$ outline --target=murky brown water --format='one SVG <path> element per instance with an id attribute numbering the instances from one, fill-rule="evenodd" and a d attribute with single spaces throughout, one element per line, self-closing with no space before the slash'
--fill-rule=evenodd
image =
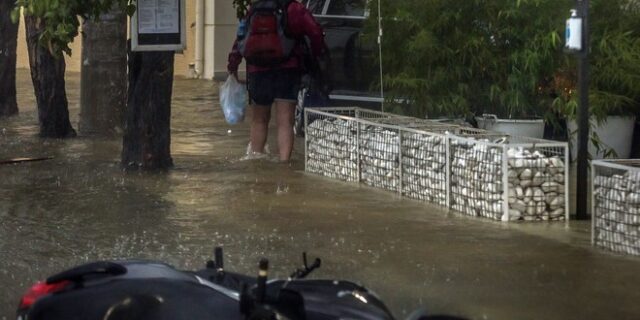
<path id="1" fill-rule="evenodd" d="M 119 167 L 120 139 L 79 138 L 70 140 L 44 140 L 38 139 L 33 97 L 26 69 L 19 72 L 20 116 L 0 121 L 0 159 L 24 156 L 55 156 L 52 161 L 0 167 L 0 319 L 11 319 L 19 297 L 30 284 L 64 268 L 93 259 L 140 258 L 159 259 L 183 268 L 199 268 L 217 244 L 226 247 L 226 265 L 239 271 L 253 273 L 258 257 L 269 256 L 276 276 L 286 276 L 299 262 L 303 250 L 323 258 L 323 267 L 313 276 L 351 279 L 372 288 L 380 294 L 400 319 L 419 306 L 438 312 L 461 315 L 477 319 L 640 319 L 640 259 L 612 255 L 590 248 L 588 223 L 530 225 L 520 224 L 506 225 L 449 214 L 415 201 L 400 199 L 393 194 L 305 174 L 299 152 L 292 168 L 265 160 L 238 161 L 244 154 L 248 131 L 246 127 L 230 128 L 224 123 L 219 109 L 214 109 L 215 87 L 212 82 L 176 80 L 173 109 L 173 154 L 176 168 L 165 174 L 124 174 Z M 71 74 L 68 84 L 74 126 L 77 122 L 78 74 Z"/>

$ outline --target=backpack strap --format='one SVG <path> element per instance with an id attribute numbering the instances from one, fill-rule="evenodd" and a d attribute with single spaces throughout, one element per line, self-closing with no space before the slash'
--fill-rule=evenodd
<path id="1" fill-rule="evenodd" d="M 289 29 L 288 8 L 292 1 L 294 0 L 276 0 L 279 6 L 282 11 L 283 18 L 282 22 L 283 26 L 282 26 L 285 36 L 293 39 L 294 37 L 290 34 Z"/>

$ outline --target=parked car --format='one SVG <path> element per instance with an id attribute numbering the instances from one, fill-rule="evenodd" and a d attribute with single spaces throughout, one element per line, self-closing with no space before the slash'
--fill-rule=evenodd
<path id="1" fill-rule="evenodd" d="M 371 84 L 379 78 L 379 71 L 376 61 L 379 55 L 375 44 L 365 44 L 362 40 L 365 21 L 369 17 L 368 0 L 301 0 L 313 14 L 315 18 L 324 28 L 326 41 L 330 51 L 332 60 L 333 90 L 330 97 L 333 104 L 342 104 L 381 103 L 380 93 L 373 90 Z"/>
<path id="2" fill-rule="evenodd" d="M 332 63 L 332 79 L 333 89 L 329 97 L 328 105 L 335 106 L 358 106 L 379 109 L 381 105 L 382 99 L 379 92 L 372 90 L 372 85 L 379 77 L 379 71 L 377 61 L 378 56 L 375 44 L 367 43 L 363 41 L 365 21 L 369 18 L 368 0 L 302 0 L 301 2 L 311 11 L 316 19 L 323 27 L 325 34 L 325 40 L 330 50 Z M 301 137 L 304 133 L 304 107 L 315 107 L 319 104 L 325 104 L 324 100 L 317 97 L 310 97 L 307 89 L 303 88 L 299 94 L 295 117 L 294 130 Z"/>

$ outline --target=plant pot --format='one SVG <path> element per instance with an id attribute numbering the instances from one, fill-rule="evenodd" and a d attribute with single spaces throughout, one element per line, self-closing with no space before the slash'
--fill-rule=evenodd
<path id="1" fill-rule="evenodd" d="M 616 153 L 618 159 L 628 159 L 630 155 L 633 137 L 635 122 L 635 117 L 609 116 L 603 124 L 595 125 L 595 120 L 591 118 L 592 128 L 598 136 L 601 142 L 606 148 L 613 149 Z M 571 155 L 572 159 L 577 159 L 577 148 L 575 147 L 577 143 L 577 124 L 574 119 L 568 122 L 568 127 L 570 134 L 570 139 Z M 597 148 L 591 141 L 590 136 L 589 153 L 593 159 L 603 159 L 604 155 L 604 150 L 598 152 Z"/>
<path id="2" fill-rule="evenodd" d="M 498 119 L 496 115 L 486 114 L 481 117 L 477 117 L 478 127 L 485 130 L 501 132 L 516 136 L 522 136 L 542 139 L 544 136 L 544 122 L 542 119 L 526 120 L 502 119 Z"/>

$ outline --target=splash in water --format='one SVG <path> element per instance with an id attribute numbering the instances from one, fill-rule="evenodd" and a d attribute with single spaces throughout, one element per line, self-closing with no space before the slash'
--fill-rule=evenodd
<path id="1" fill-rule="evenodd" d="M 289 192 L 289 186 L 287 183 L 280 181 L 277 186 L 276 194 L 279 195 L 285 194 Z"/>
<path id="2" fill-rule="evenodd" d="M 264 151 L 265 152 L 254 152 L 251 147 L 251 143 L 250 142 L 247 146 L 246 153 L 239 161 L 259 160 L 263 159 L 272 161 L 277 160 L 277 156 L 270 154 L 270 149 L 268 144 L 265 144 Z"/>

